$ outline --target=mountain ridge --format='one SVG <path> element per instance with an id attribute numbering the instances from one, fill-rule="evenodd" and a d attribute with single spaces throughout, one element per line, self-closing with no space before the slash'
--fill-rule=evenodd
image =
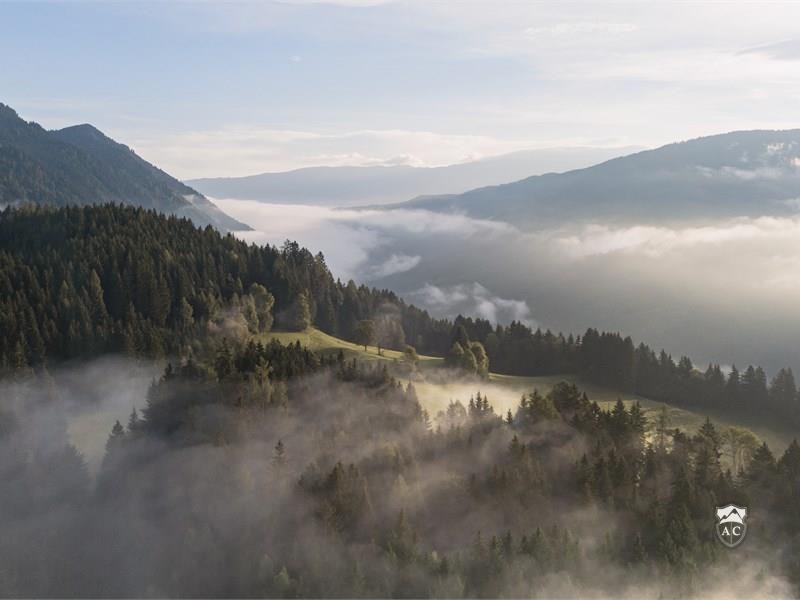
<path id="1" fill-rule="evenodd" d="M 34 122 L 26 122 L 9 106 L 0 103 L 0 204 L 11 205 L 28 202 L 61 206 L 68 204 L 91 204 L 111 202 L 135 205 L 189 218 L 198 226 L 212 225 L 225 231 L 250 229 L 245 225 L 228 216 L 201 194 L 140 157 L 131 148 L 114 140 L 92 125 L 86 123 L 49 131 Z"/>
<path id="2" fill-rule="evenodd" d="M 629 221 L 793 214 L 792 201 L 800 197 L 800 129 L 737 131 L 678 142 L 612 159 L 587 167 L 566 172 L 537 175 L 509 183 L 479 188 L 460 194 L 421 196 L 406 202 L 383 206 L 387 209 L 416 208 L 445 212 L 459 212 L 474 217 L 516 222 L 549 224 L 578 219 Z"/>
<path id="3" fill-rule="evenodd" d="M 240 177 L 189 179 L 186 183 L 213 197 L 280 203 L 311 204 L 333 206 L 353 206 L 404 201 L 422 195 L 465 192 L 480 186 L 509 182 L 538 173 L 564 170 L 593 164 L 631 150 L 632 147 L 612 148 L 574 147 L 525 150 L 446 166 L 418 167 L 408 165 L 324 166 L 305 167 L 281 172 L 270 172 Z"/>

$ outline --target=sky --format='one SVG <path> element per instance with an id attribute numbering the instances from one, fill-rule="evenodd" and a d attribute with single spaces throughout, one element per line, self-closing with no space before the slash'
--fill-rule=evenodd
<path id="1" fill-rule="evenodd" d="M 315 165 L 378 164 L 444 165 L 522 149 L 571 146 L 649 146 L 737 129 L 797 127 L 800 90 L 800 2 L 449 2 L 339 1 L 224 2 L 66 2 L 0 2 L 0 100 L 49 129 L 88 121 L 177 177 L 234 176 Z"/>

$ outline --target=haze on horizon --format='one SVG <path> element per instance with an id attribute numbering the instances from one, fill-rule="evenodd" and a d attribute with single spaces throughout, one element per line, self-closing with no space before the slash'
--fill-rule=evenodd
<path id="1" fill-rule="evenodd" d="M 791 4 L 695 3 L 690 11 L 680 3 L 603 2 L 589 3 L 504 3 L 501 11 L 484 1 L 456 3 L 337 0 L 276 2 L 200 3 L 126 2 L 4 2 L 0 11 L 0 85 L 6 100 L 25 118 L 51 128 L 89 121 L 179 179 L 244 175 L 318 165 L 445 165 L 529 148 L 655 146 L 674 141 L 739 129 L 796 127 L 800 49 L 796 27 L 800 6 Z"/>

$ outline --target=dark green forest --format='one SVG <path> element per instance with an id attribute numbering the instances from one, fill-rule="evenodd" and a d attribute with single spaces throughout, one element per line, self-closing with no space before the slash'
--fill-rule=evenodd
<path id="1" fill-rule="evenodd" d="M 657 352 L 644 343 L 636 345 L 630 337 L 614 332 L 603 332 L 590 328 L 581 336 L 554 334 L 549 331 L 534 330 L 519 322 L 494 326 L 486 320 L 457 317 L 453 325 L 463 327 L 467 337 L 482 343 L 489 357 L 492 371 L 515 375 L 532 375 L 577 374 L 587 381 L 677 405 L 698 408 L 714 408 L 749 418 L 800 425 L 800 398 L 792 370 L 787 368 L 780 369 L 770 380 L 761 367 L 751 365 L 741 371 L 734 365 L 729 373 L 724 373 L 719 364 L 711 364 L 704 370 L 699 370 L 688 356 L 681 356 L 677 361 L 663 350 Z"/>
<path id="2" fill-rule="evenodd" d="M 84 207 L 7 209 L 0 213 L 0 330 L 0 370 L 17 371 L 47 363 L 114 352 L 148 357 L 183 356 L 209 328 L 244 327 L 254 333 L 274 326 L 290 329 L 313 325 L 330 334 L 360 343 L 358 327 L 365 320 L 390 323 L 393 327 L 378 327 L 376 343 L 401 351 L 408 343 L 420 353 L 447 357 L 449 365 L 480 373 L 493 372 L 515 375 L 577 374 L 587 381 L 674 404 L 695 407 L 712 407 L 749 417 L 800 424 L 800 399 L 791 369 L 782 369 L 769 381 L 762 368 L 751 366 L 725 374 L 717 364 L 699 372 L 688 357 L 673 358 L 619 334 L 588 329 L 581 337 L 534 330 L 519 322 L 494 326 L 486 320 L 459 317 L 453 322 L 434 318 L 388 291 L 335 280 L 322 257 L 287 241 L 281 248 L 248 244 L 210 228 L 198 229 L 188 221 L 137 208 L 106 205 Z M 297 318 L 307 303 L 308 324 Z"/>
<path id="3" fill-rule="evenodd" d="M 12 369 L 40 365 L 47 360 L 61 360 L 122 351 L 146 357 L 177 355 L 211 324 L 224 326 L 226 317 L 261 299 L 281 327 L 297 328 L 298 305 L 303 297 L 308 303 L 309 319 L 323 331 L 352 340 L 357 322 L 387 312 L 400 314 L 406 339 L 414 339 L 427 351 L 443 354 L 448 346 L 451 325 L 402 302 L 394 293 L 334 280 L 321 254 L 315 255 L 289 241 L 281 249 L 246 244 L 229 235 L 223 235 L 212 228 L 198 229 L 190 221 L 137 208 L 108 205 L 83 207 L 5 209 L 0 216 L 0 323 L 6 334 L 0 342 L 0 364 Z"/>

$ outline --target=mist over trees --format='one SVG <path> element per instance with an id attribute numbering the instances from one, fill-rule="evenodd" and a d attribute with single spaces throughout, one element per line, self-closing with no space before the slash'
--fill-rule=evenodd
<path id="1" fill-rule="evenodd" d="M 560 383 L 547 393 L 525 392 L 516 409 L 499 416 L 479 383 L 489 370 L 517 374 L 577 373 L 587 380 L 673 402 L 724 407 L 752 415 L 767 405 L 788 416 L 798 395 L 791 371 L 780 371 L 771 383 L 757 366 L 725 375 L 717 365 L 700 374 L 687 357 L 677 362 L 617 334 L 593 331 L 574 337 L 460 317 L 453 322 L 433 319 L 387 292 L 335 281 L 322 258 L 288 241 L 282 248 L 259 247 L 141 209 L 111 206 L 7 209 L 0 213 L 0 352 L 5 373 L 0 413 L 0 596 L 391 597 L 457 597 L 703 594 L 729 591 L 791 595 L 799 583 L 795 569 L 800 522 L 794 512 L 800 486 L 800 451 L 795 441 L 780 457 L 742 430 L 720 430 L 709 420 L 695 433 L 672 428 L 665 413 L 649 422 L 638 403 L 603 409 L 573 384 Z M 147 394 L 146 406 L 113 424 L 96 478 L 51 414 L 58 404 L 49 374 L 69 361 L 111 353 L 170 360 Z M 443 412 L 431 416 L 420 405 L 414 385 L 397 380 L 419 358 L 415 349 L 444 357 L 443 378 L 477 374 L 471 398 L 454 398 Z M 303 330 L 312 325 L 350 340 L 405 351 L 406 360 L 367 363 L 263 337 L 274 327 Z M 744 551 L 751 564 L 731 580 L 716 570 L 732 566 L 714 536 L 713 507 L 721 501 L 760 507 Z"/>
<path id="2" fill-rule="evenodd" d="M 207 361 L 189 359 L 168 366 L 151 388 L 143 411 L 111 429 L 102 466 L 93 485 L 79 454 L 52 427 L 44 429 L 42 419 L 49 402 L 41 385 L 31 381 L 23 392 L 4 389 L 10 400 L 0 415 L 0 524 L 0 594 L 6 596 L 385 597 L 455 597 L 712 594 L 729 592 L 789 594 L 796 582 L 794 537 L 800 530 L 793 508 L 800 479 L 800 451 L 794 442 L 778 460 L 763 444 L 736 475 L 722 468 L 723 440 L 710 420 L 693 435 L 646 421 L 638 404 L 603 410 L 572 384 L 558 384 L 549 394 L 526 393 L 515 412 L 502 419 L 482 392 L 431 419 L 419 405 L 413 385 L 397 382 L 385 367 L 321 356 L 298 345 L 230 340 L 219 342 Z M 714 538 L 713 506 L 722 501 L 762 507 L 733 577 L 717 577 L 716 565 L 733 569 L 732 559 Z"/>
<path id="3" fill-rule="evenodd" d="M 457 368 L 469 373 L 473 373 L 484 378 L 488 377 L 489 371 L 489 359 L 483 346 L 480 342 L 470 340 L 465 328 L 460 324 L 456 324 L 453 329 L 453 337 L 452 344 L 449 351 L 445 356 L 445 364 L 451 367 Z"/>

